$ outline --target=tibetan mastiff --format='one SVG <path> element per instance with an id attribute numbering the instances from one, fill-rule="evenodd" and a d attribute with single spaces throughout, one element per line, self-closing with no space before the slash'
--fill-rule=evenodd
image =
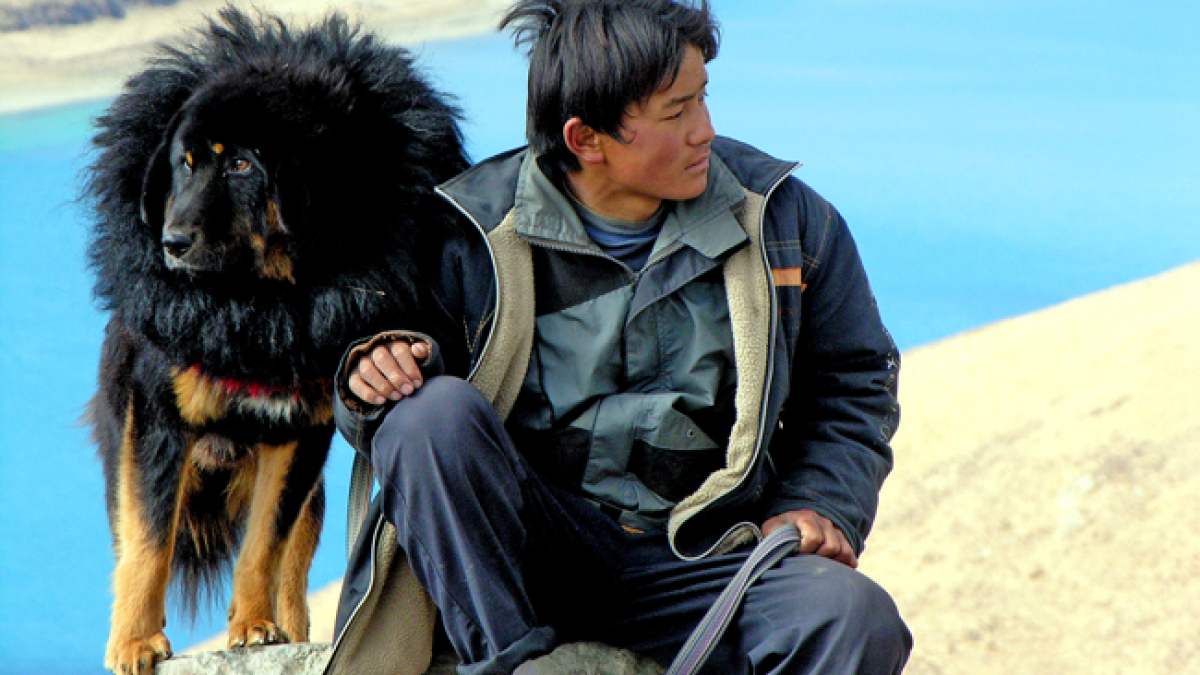
<path id="1" fill-rule="evenodd" d="M 443 239 L 462 226 L 433 188 L 466 168 L 456 108 L 427 82 L 405 49 L 385 45 L 335 14 L 308 28 L 292 29 L 275 17 L 225 9 L 182 42 L 162 46 L 100 118 L 84 194 L 96 211 L 90 251 L 98 300 L 111 314 L 102 349 L 98 391 L 89 409 L 103 467 L 116 560 L 112 621 L 105 666 L 117 672 L 147 672 L 172 652 L 164 632 L 168 583 L 177 582 L 184 611 L 195 612 L 200 596 L 219 587 L 237 551 L 228 621 L 230 646 L 307 640 L 306 581 L 324 514 L 322 471 L 332 436 L 332 380 L 341 354 L 352 339 L 397 326 L 437 323 L 422 273 L 439 255 Z"/>

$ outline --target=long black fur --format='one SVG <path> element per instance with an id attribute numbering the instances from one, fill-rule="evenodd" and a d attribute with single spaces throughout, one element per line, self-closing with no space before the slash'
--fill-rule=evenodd
<path id="1" fill-rule="evenodd" d="M 457 227 L 457 218 L 432 188 L 467 167 L 454 106 L 428 84 L 405 49 L 383 44 L 336 14 L 306 30 L 294 30 L 271 16 L 253 16 L 228 7 L 185 42 L 161 47 L 146 69 L 131 78 L 99 123 L 94 143 L 98 150 L 84 190 L 96 213 L 89 251 L 97 299 L 111 315 L 102 358 L 100 385 L 91 413 L 109 487 L 108 506 L 112 515 L 124 413 L 131 400 L 142 413 L 137 432 L 146 436 L 137 464 L 144 473 L 140 487 L 149 512 L 169 510 L 170 483 L 177 474 L 183 423 L 172 408 L 171 369 L 199 364 L 212 376 L 280 386 L 332 377 L 341 354 L 351 339 L 390 328 L 427 325 L 431 314 L 420 283 L 422 263 L 436 259 L 439 242 Z M 195 94 L 222 85 L 232 94 L 216 108 L 253 143 L 271 170 L 282 217 L 290 232 L 295 281 L 262 278 L 210 279 L 169 269 L 163 259 L 160 148 L 168 139 L 177 114 Z M 174 579 L 181 584 L 185 602 L 206 585 L 232 550 L 218 545 L 204 552 L 179 544 Z"/>

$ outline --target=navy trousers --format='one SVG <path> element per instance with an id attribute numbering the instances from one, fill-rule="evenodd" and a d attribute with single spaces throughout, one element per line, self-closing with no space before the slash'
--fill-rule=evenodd
<path id="1" fill-rule="evenodd" d="M 414 572 L 441 612 L 446 633 L 463 662 L 460 673 L 511 673 L 518 665 L 568 641 L 597 641 L 643 653 L 666 666 L 748 554 L 748 550 L 696 561 L 682 561 L 672 554 L 664 533 L 629 534 L 589 502 L 537 476 L 515 448 L 493 408 L 473 386 L 458 378 L 435 377 L 389 412 L 373 438 L 371 452 L 385 513 L 397 530 Z M 900 673 L 911 649 L 912 638 L 889 595 L 869 578 L 839 563 L 811 555 L 791 555 L 767 573 L 748 591 L 744 604 L 704 668 L 705 673 Z"/>

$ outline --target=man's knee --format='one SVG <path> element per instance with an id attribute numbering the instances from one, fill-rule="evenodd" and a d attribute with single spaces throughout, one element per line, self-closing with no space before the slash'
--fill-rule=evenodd
<path id="1" fill-rule="evenodd" d="M 797 658 L 803 662 L 832 660 L 845 666 L 843 673 L 899 673 L 907 659 L 912 647 L 912 636 L 891 596 L 873 580 L 839 563 L 814 556 L 798 556 L 784 560 L 782 572 L 774 577 L 769 598 L 758 607 L 762 615 L 770 618 L 773 636 L 758 647 L 774 655 L 760 654 L 761 658 Z"/>
<path id="2" fill-rule="evenodd" d="M 855 580 L 847 584 L 841 615 L 837 618 L 841 623 L 843 633 L 850 640 L 861 645 L 861 658 L 865 664 L 873 664 L 859 672 L 900 672 L 912 648 L 912 636 L 901 616 L 894 600 L 884 589 L 871 579 L 856 572 L 850 578 Z"/>
<path id="3" fill-rule="evenodd" d="M 417 392 L 399 401 L 386 415 L 372 439 L 372 460 L 378 474 L 395 476 L 401 467 L 417 469 L 431 461 L 439 463 L 448 459 L 461 459 L 469 454 L 473 444 L 464 437 L 482 427 L 489 428 L 493 426 L 489 417 L 495 414 L 482 393 L 471 384 L 459 378 L 448 376 L 439 376 L 427 380 Z"/>

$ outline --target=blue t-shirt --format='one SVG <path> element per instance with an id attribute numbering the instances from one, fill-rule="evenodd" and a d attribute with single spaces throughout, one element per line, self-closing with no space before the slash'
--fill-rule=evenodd
<path id="1" fill-rule="evenodd" d="M 589 237 L 606 253 L 622 262 L 635 271 L 641 270 L 650 256 L 669 210 L 668 202 L 664 201 L 658 210 L 646 220 L 638 221 L 630 221 L 609 217 L 598 213 L 583 205 L 574 195 L 570 195 L 572 203 Z"/>

